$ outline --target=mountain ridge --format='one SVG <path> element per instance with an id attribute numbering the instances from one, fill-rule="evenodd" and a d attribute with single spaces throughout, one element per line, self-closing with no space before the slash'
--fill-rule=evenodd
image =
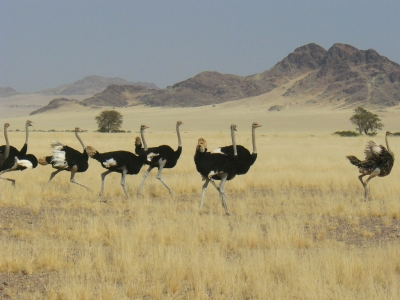
<path id="1" fill-rule="evenodd" d="M 350 106 L 359 105 L 379 107 L 394 106 L 400 104 L 400 65 L 379 54 L 374 49 L 360 50 L 348 44 L 336 43 L 327 50 L 313 42 L 295 49 L 270 69 L 258 74 L 243 76 L 228 74 L 224 74 L 214 71 L 205 71 L 164 89 L 152 90 L 147 88 L 139 89 L 129 88 L 125 85 L 114 85 L 88 99 L 82 100 L 79 104 L 87 106 L 91 105 L 121 107 L 135 105 L 179 107 L 191 107 L 217 104 L 266 94 L 279 88 L 284 99 L 283 103 L 275 105 L 287 105 L 291 103 L 314 105 Z"/>

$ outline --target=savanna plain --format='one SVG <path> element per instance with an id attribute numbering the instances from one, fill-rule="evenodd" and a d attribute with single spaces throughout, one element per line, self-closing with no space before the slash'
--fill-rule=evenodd
<path id="1" fill-rule="evenodd" d="M 106 176 L 104 196 L 99 198 L 101 165 L 90 158 L 88 171 L 75 175 L 77 181 L 90 187 L 91 191 L 70 183 L 68 172 L 60 172 L 45 189 L 52 167 L 39 165 L 36 169 L 2 175 L 16 179 L 16 187 L 5 181 L 0 181 L 0 298 L 5 299 L 400 299 L 400 169 L 395 162 L 391 175 L 370 181 L 370 200 L 365 203 L 357 169 L 344 158 L 351 154 L 364 159 L 363 147 L 371 137 L 342 138 L 331 134 L 337 130 L 353 129 L 349 121 L 351 110 L 288 111 L 270 113 L 262 109 L 252 111 L 230 104 L 232 110 L 208 107 L 199 109 L 162 109 L 138 108 L 124 111 L 124 129 L 131 133 L 102 134 L 95 132 L 94 116 L 100 111 L 74 113 L 68 120 L 67 113 L 32 116 L 37 131 L 31 131 L 28 152 L 40 157 L 51 154 L 50 141 L 56 140 L 80 150 L 80 145 L 72 132 L 49 132 L 50 129 L 73 129 L 76 125 L 89 130 L 80 135 L 85 144 L 93 146 L 101 152 L 116 150 L 134 151 L 134 140 L 142 123 L 149 126 L 146 140 L 149 146 L 167 144 L 176 149 L 175 121 L 181 120 L 183 151 L 176 168 L 163 170 L 163 178 L 174 192 L 173 198 L 157 179 L 155 169 L 148 177 L 140 196 L 136 196 L 146 165 L 138 175 L 127 176 L 128 200 L 120 185 L 120 175 L 115 173 Z M 227 202 L 231 215 L 226 217 L 216 189 L 209 185 L 203 210 L 199 212 L 202 182 L 195 168 L 193 158 L 198 137 L 206 138 L 209 149 L 231 144 L 229 129 L 231 122 L 238 125 L 236 141 L 251 150 L 251 124 L 255 120 L 264 126 L 256 130 L 258 159 L 246 175 L 238 176 L 226 184 Z M 397 131 L 398 110 L 386 112 L 385 130 Z M 24 140 L 24 132 L 11 131 L 9 135 L 11 144 L 20 149 Z M 26 117 L 7 120 L 13 127 L 22 129 Z M 390 145 L 396 155 L 400 147 L 400 138 L 390 137 Z M 380 132 L 372 140 L 384 143 L 384 132 Z"/>

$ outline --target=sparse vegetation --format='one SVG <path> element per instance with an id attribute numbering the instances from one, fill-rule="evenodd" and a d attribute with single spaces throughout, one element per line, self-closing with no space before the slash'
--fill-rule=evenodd
<path id="1" fill-rule="evenodd" d="M 122 114 L 117 111 L 113 110 L 103 110 L 99 115 L 95 117 L 95 119 L 98 125 L 98 131 L 101 132 L 119 132 L 121 126 L 123 121 L 123 117 Z"/>
<path id="2" fill-rule="evenodd" d="M 384 125 L 381 121 L 377 114 L 371 113 L 373 112 L 368 111 L 362 107 L 358 107 L 354 110 L 354 114 L 350 119 L 351 123 L 355 125 L 356 125 L 356 130 L 358 130 L 360 134 L 365 133 L 363 134 L 370 135 L 376 135 L 376 130 L 382 130 L 382 129 Z"/>
<path id="3" fill-rule="evenodd" d="M 350 137 L 359 136 L 360 134 L 356 132 L 352 131 L 336 131 L 334 134 L 344 137 Z"/>

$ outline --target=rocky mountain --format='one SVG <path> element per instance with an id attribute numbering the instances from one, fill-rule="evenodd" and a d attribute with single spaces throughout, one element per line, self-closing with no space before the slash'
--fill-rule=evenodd
<path id="1" fill-rule="evenodd" d="M 69 106 L 74 104 L 78 104 L 81 102 L 80 101 L 72 99 L 60 98 L 56 99 L 54 99 L 47 105 L 30 113 L 30 115 L 33 115 L 46 112 L 46 111 L 55 110 L 56 110 L 62 107 Z"/>
<path id="2" fill-rule="evenodd" d="M 10 87 L 8 87 L 4 88 L 0 87 L 0 97 L 8 97 L 19 94 L 19 92 L 18 92 L 12 88 Z"/>
<path id="3" fill-rule="evenodd" d="M 203 72 L 195 76 L 164 89 L 150 89 L 142 86 L 122 85 L 114 84 L 92 97 L 84 100 L 79 104 L 87 106 L 110 106 L 121 107 L 141 104 L 149 106 L 164 106 L 181 107 L 198 106 L 221 103 L 234 100 L 256 96 L 279 90 L 281 97 L 288 100 L 281 104 L 285 106 L 292 103 L 297 103 L 301 100 L 303 104 L 315 105 L 352 106 L 358 105 L 380 107 L 386 107 L 400 104 L 400 65 L 380 55 L 374 50 L 360 50 L 350 45 L 336 43 L 328 51 L 312 42 L 296 49 L 273 67 L 265 72 L 244 77 L 230 74 L 223 74 L 216 72 Z M 282 105 L 276 102 L 272 110 L 281 110 Z"/>
<path id="4" fill-rule="evenodd" d="M 88 106 L 108 106 L 123 107 L 140 103 L 140 102 L 136 100 L 137 97 L 144 94 L 148 94 L 153 91 L 141 85 L 109 85 L 104 91 L 84 100 L 80 102 L 81 105 Z"/>
<path id="5" fill-rule="evenodd" d="M 118 77 L 112 78 L 107 78 L 99 76 L 87 76 L 82 79 L 70 84 L 66 84 L 58 87 L 44 90 L 36 93 L 46 95 L 60 95 L 64 96 L 79 95 L 93 95 L 102 91 L 110 85 L 128 85 L 143 86 L 149 89 L 159 89 L 156 85 L 152 83 L 136 82 L 130 82 Z"/>
<path id="6" fill-rule="evenodd" d="M 312 96 L 311 102 L 316 103 L 323 101 L 327 101 L 333 104 L 340 102 L 344 102 L 344 104 L 358 104 L 366 106 L 393 106 L 400 103 L 400 65 L 391 61 L 387 58 L 379 55 L 375 50 L 359 50 L 350 45 L 342 44 L 334 44 L 325 54 L 318 68 L 307 76 L 296 83 L 285 94 L 286 97 L 293 97 L 305 95 Z"/>
<path id="7" fill-rule="evenodd" d="M 138 104 L 144 104 L 150 106 L 197 106 L 222 103 L 228 101 L 255 96 L 266 93 L 295 76 L 317 68 L 327 50 L 315 44 L 310 44 L 305 46 L 297 48 L 294 52 L 290 54 L 270 70 L 263 73 L 245 77 L 234 75 L 208 71 L 199 74 L 165 89 L 141 91 L 133 89 L 128 89 L 125 85 L 120 90 L 113 86 L 89 99 L 84 100 L 81 104 L 88 105 L 113 106 L 124 106 Z M 128 98 L 135 99 L 129 103 Z"/>

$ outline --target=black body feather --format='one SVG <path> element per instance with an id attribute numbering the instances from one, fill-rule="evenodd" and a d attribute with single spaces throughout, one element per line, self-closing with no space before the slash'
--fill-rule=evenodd
<path id="1" fill-rule="evenodd" d="M 96 152 L 94 155 L 90 156 L 101 163 L 102 167 L 117 173 L 122 173 L 123 167 L 125 166 L 127 170 L 127 174 L 134 175 L 139 174 L 140 170 L 143 165 L 143 160 L 138 156 L 128 151 L 115 151 L 103 153 Z M 115 161 L 115 165 L 111 166 L 107 166 L 107 161 L 112 159 Z"/>
<path id="2" fill-rule="evenodd" d="M 2 145 L 1 147 L 0 145 L 0 167 L 2 166 L 6 158 L 5 157 L 4 158 L 5 154 L 6 145 Z M 19 151 L 15 148 L 16 147 L 10 146 L 10 149 L 9 156 L 14 157 L 18 155 L 19 155 Z"/>
<path id="3" fill-rule="evenodd" d="M 257 153 L 255 153 L 251 154 L 249 150 L 243 146 L 241 145 L 237 145 L 237 158 L 235 161 L 237 165 L 236 167 L 237 175 L 241 175 L 246 174 L 254 163 L 257 158 Z M 229 146 L 221 147 L 221 152 L 228 156 L 233 157 L 234 157 L 234 150 L 232 145 Z"/>
<path id="4" fill-rule="evenodd" d="M 228 173 L 227 181 L 233 179 L 237 174 L 237 160 L 233 156 L 229 156 L 221 154 L 207 152 L 207 149 L 203 152 L 196 148 L 194 159 L 195 164 L 197 170 L 202 176 L 207 178 L 211 172 L 216 173 Z M 216 180 L 220 180 L 220 176 L 214 175 L 211 177 Z"/>

